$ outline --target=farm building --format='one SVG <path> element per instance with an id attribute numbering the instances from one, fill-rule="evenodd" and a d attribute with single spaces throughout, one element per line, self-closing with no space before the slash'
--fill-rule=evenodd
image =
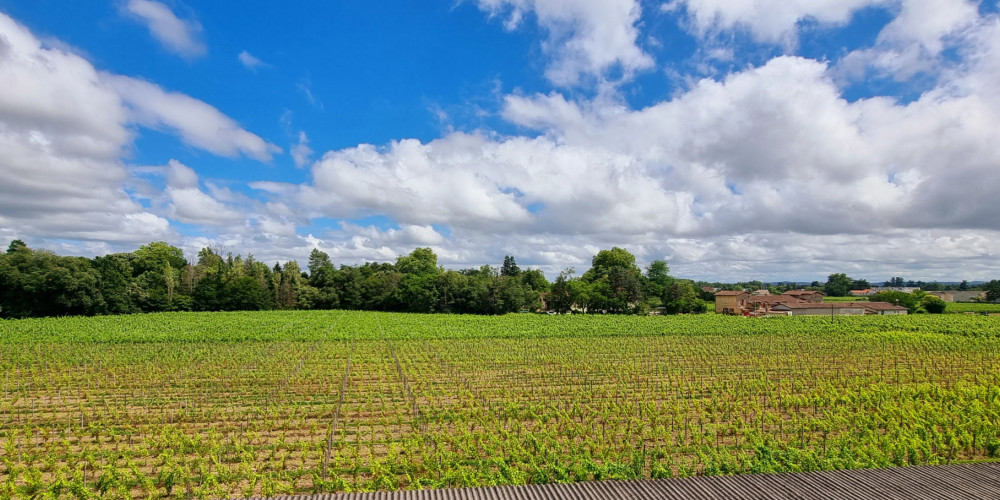
<path id="1" fill-rule="evenodd" d="M 820 292 L 811 290 L 790 290 L 781 295 L 784 295 L 794 297 L 808 302 L 817 303 L 822 303 L 823 301 L 824 294 Z"/>
<path id="2" fill-rule="evenodd" d="M 927 293 L 936 296 L 947 302 L 971 302 L 977 300 L 985 299 L 985 291 L 932 291 Z"/>
<path id="3" fill-rule="evenodd" d="M 866 308 L 866 314 L 887 315 L 905 315 L 909 313 L 908 308 L 886 302 L 860 302 L 859 304 Z"/>
<path id="4" fill-rule="evenodd" d="M 829 316 L 837 315 L 850 316 L 858 316 L 865 315 L 868 310 L 865 306 L 857 302 L 824 303 L 800 302 L 779 303 L 770 308 L 771 314 L 786 314 L 792 316 L 818 316 L 822 315 Z"/>
<path id="5" fill-rule="evenodd" d="M 794 291 L 803 293 L 787 293 L 779 295 L 754 295 L 744 291 L 724 291 L 716 293 L 716 313 L 751 316 L 778 315 L 833 315 L 848 316 L 909 314 L 907 308 L 885 302 L 850 302 L 828 303 L 821 302 L 823 296 L 820 292 Z"/>
<path id="6" fill-rule="evenodd" d="M 744 291 L 720 291 L 715 294 L 716 312 L 722 314 L 739 314 L 741 310 L 745 309 L 747 300 L 751 297 L 750 294 Z"/>

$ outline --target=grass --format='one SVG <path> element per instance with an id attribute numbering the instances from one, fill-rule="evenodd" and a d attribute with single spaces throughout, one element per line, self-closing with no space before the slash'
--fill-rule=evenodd
<path id="1" fill-rule="evenodd" d="M 1000 314 L 1000 304 L 986 303 L 948 303 L 945 310 L 945 313 L 955 313 L 959 314 L 964 313 L 977 313 Z"/>

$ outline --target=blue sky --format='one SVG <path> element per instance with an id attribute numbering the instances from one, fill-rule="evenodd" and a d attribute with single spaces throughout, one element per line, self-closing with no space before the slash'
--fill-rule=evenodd
<path id="1" fill-rule="evenodd" d="M 254 1 L 119 0 L 84 2 L 0 0 L 0 174 L 0 240 L 23 239 L 32 246 L 86 256 L 130 249 L 164 239 L 191 255 L 206 245 L 271 261 L 304 260 L 313 247 L 327 251 L 337 264 L 390 260 L 419 246 L 431 246 L 449 269 L 501 263 L 505 253 L 552 275 L 569 266 L 582 273 L 598 249 L 625 246 L 643 262 L 666 258 L 676 275 L 709 280 L 814 280 L 836 271 L 877 281 L 899 275 L 914 279 L 993 279 L 1000 273 L 1000 221 L 991 205 L 1000 187 L 1000 149 L 994 145 L 1000 113 L 1000 23 L 995 0 L 680 0 L 664 1 L 471 0 L 459 2 L 319 2 L 288 5 Z"/>

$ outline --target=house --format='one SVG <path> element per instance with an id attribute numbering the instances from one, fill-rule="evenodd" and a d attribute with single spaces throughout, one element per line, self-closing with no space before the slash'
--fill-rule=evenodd
<path id="1" fill-rule="evenodd" d="M 821 303 L 807 302 L 791 302 L 787 303 L 776 304 L 770 309 L 773 314 L 783 314 L 791 316 L 860 316 L 865 315 L 867 310 L 862 303 L 854 302 Z"/>
<path id="2" fill-rule="evenodd" d="M 796 298 L 807 302 L 818 303 L 822 303 L 823 301 L 824 294 L 820 292 L 812 290 L 791 290 L 783 293 L 783 295 Z"/>
<path id="3" fill-rule="evenodd" d="M 720 314 L 753 315 L 757 316 L 769 314 L 775 305 L 786 303 L 797 303 L 805 301 L 796 297 L 784 294 L 778 295 L 757 295 L 742 291 L 722 291 L 716 293 L 716 312 Z"/>
<path id="4" fill-rule="evenodd" d="M 750 298 L 750 294 L 744 291 L 720 291 L 715 293 L 716 303 L 716 313 L 725 314 L 740 314 L 742 310 L 746 307 L 747 300 Z"/>
<path id="5" fill-rule="evenodd" d="M 777 315 L 798 316 L 827 316 L 901 315 L 910 313 L 908 308 L 884 302 L 845 302 L 823 303 L 821 293 L 803 290 L 801 294 L 788 293 L 777 295 L 754 295 L 744 291 L 722 291 L 716 293 L 716 313 L 749 316 Z"/>
<path id="6" fill-rule="evenodd" d="M 862 306 L 867 310 L 865 314 L 882 315 L 905 315 L 909 314 L 909 308 L 886 302 L 859 302 L 858 304 Z"/>
<path id="7" fill-rule="evenodd" d="M 851 296 L 869 296 L 873 295 L 877 293 L 873 288 L 867 288 L 869 289 L 857 290 L 851 290 L 850 293 Z"/>
<path id="8" fill-rule="evenodd" d="M 985 299 L 985 291 L 932 291 L 927 293 L 936 296 L 947 302 L 972 302 L 972 301 Z"/>

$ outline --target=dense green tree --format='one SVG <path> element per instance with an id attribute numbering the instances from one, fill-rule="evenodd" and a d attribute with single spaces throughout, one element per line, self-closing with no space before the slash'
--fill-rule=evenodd
<path id="1" fill-rule="evenodd" d="M 827 296 L 836 297 L 841 297 L 846 296 L 849 294 L 853 280 L 843 273 L 830 274 L 824 288 L 824 292 Z"/>
<path id="2" fill-rule="evenodd" d="M 132 254 L 117 253 L 93 258 L 93 266 L 99 276 L 98 285 L 105 303 L 104 313 L 111 314 L 127 314 L 140 312 L 139 307 L 135 304 L 134 297 L 138 291 L 137 287 L 132 281 L 132 268 L 131 264 Z"/>
<path id="3" fill-rule="evenodd" d="M 701 299 L 694 283 L 688 280 L 674 280 L 665 288 L 662 300 L 664 311 L 668 314 L 703 313 L 707 310 L 707 303 Z"/>
<path id="4" fill-rule="evenodd" d="M 908 308 L 911 314 L 917 312 L 920 308 L 921 295 L 897 291 L 885 291 L 869 296 L 869 301 L 876 302 L 887 302 Z"/>
<path id="5" fill-rule="evenodd" d="M 397 258 L 396 269 L 399 272 L 404 274 L 427 275 L 435 275 L 439 270 L 437 266 L 437 257 L 430 248 L 417 248 L 406 256 L 401 256 Z"/>
<path id="6" fill-rule="evenodd" d="M 265 294 L 259 283 L 254 277 L 245 275 L 232 280 L 225 284 L 222 291 L 224 299 L 222 302 L 222 309 L 227 310 L 261 310 L 266 306 Z"/>
<path id="7" fill-rule="evenodd" d="M 921 308 L 927 312 L 933 314 L 940 314 L 945 311 L 947 304 L 944 300 L 936 296 L 928 294 L 921 299 L 920 304 Z"/>
<path id="8" fill-rule="evenodd" d="M 513 256 L 506 255 L 503 262 L 500 273 L 501 276 L 508 276 L 515 277 L 520 275 L 521 271 L 517 265 Z"/>
<path id="9" fill-rule="evenodd" d="M 654 260 L 646 267 L 646 273 L 645 298 L 655 300 L 656 305 L 662 303 L 664 293 L 673 280 L 669 273 L 669 267 L 666 261 L 662 260 Z M 651 306 L 655 307 L 652 302 Z"/>
<path id="10" fill-rule="evenodd" d="M 62 257 L 43 250 L 32 250 L 25 246 L 13 246 L 8 252 L 0 256 L 0 316 L 7 317 L 51 316 L 62 315 L 90 315 L 104 312 L 106 307 L 99 287 L 100 276 L 89 259 L 78 257 Z"/>
<path id="11" fill-rule="evenodd" d="M 635 263 L 635 256 L 626 250 L 616 246 L 609 250 L 601 250 L 592 260 L 592 267 L 582 276 L 582 280 L 590 284 L 589 305 L 595 309 L 612 313 L 621 313 L 634 312 L 643 298 L 643 284 L 641 271 Z"/>
<path id="12" fill-rule="evenodd" d="M 410 312 L 429 313 L 434 311 L 434 308 L 438 301 L 438 292 L 436 288 L 437 276 L 430 274 L 421 275 L 415 274 L 409 274 L 403 276 L 400 281 L 398 289 L 399 295 L 397 301 L 403 311 Z"/>
<path id="13" fill-rule="evenodd" d="M 194 288 L 194 292 L 192 296 L 192 309 L 199 311 L 211 311 L 222 310 L 224 306 L 224 286 L 219 275 L 215 273 L 204 278 L 197 282 Z"/>
<path id="14" fill-rule="evenodd" d="M 10 242 L 6 253 L 10 254 L 15 252 L 19 250 L 26 249 L 28 248 L 24 241 L 19 239 L 15 239 Z"/>
<path id="15" fill-rule="evenodd" d="M 535 269 L 530 269 L 526 270 L 521 270 L 520 277 L 522 285 L 528 289 L 540 292 L 548 291 L 550 284 L 541 270 Z"/>
<path id="16" fill-rule="evenodd" d="M 173 269 L 180 269 L 187 265 L 182 250 L 178 248 L 161 241 L 162 242 L 155 242 L 142 246 L 134 252 L 133 270 L 134 276 L 138 276 L 146 272 L 154 272 L 161 273 L 168 263 Z"/>
<path id="17" fill-rule="evenodd" d="M 308 263 L 309 273 L 309 284 L 317 288 L 329 287 L 334 285 L 336 270 L 327 253 L 320 251 L 317 247 L 311 251 Z"/>
<path id="18" fill-rule="evenodd" d="M 986 300 L 990 302 L 995 302 L 1000 301 L 1000 280 L 992 280 L 983 286 L 986 296 Z"/>
<path id="19" fill-rule="evenodd" d="M 574 303 L 574 299 L 570 284 L 575 273 L 574 268 L 568 268 L 559 274 L 553 283 L 546 297 L 546 304 L 549 309 L 561 313 L 566 313 L 571 311 Z"/>

